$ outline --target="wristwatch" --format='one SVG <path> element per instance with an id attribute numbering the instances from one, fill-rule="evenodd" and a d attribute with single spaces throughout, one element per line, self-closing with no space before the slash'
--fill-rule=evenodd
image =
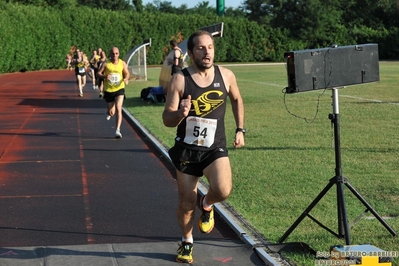
<path id="1" fill-rule="evenodd" d="M 246 130 L 244 128 L 236 128 L 236 133 L 238 132 L 242 132 L 245 136 Z"/>

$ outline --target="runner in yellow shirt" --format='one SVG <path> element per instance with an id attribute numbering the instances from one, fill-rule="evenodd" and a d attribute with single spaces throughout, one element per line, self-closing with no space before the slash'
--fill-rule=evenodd
<path id="1" fill-rule="evenodd" d="M 128 85 L 130 75 L 126 64 L 123 60 L 119 58 L 119 50 L 116 46 L 111 49 L 109 56 L 111 58 L 105 62 L 98 71 L 98 75 L 100 78 L 104 78 L 104 98 L 107 104 L 107 121 L 116 114 L 116 127 L 115 138 L 122 138 L 122 134 L 120 133 L 120 129 L 122 121 L 122 110 L 123 102 L 125 98 L 125 85 Z"/>

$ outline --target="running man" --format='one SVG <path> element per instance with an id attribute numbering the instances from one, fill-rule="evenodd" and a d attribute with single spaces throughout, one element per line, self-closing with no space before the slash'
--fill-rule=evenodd
<path id="1" fill-rule="evenodd" d="M 117 47 L 113 47 L 110 52 L 109 57 L 110 59 L 105 61 L 102 65 L 98 72 L 99 78 L 104 78 L 104 93 L 103 97 L 107 104 L 107 121 L 116 114 L 116 127 L 115 138 L 122 138 L 122 134 L 120 133 L 120 129 L 122 121 L 122 110 L 123 102 L 125 98 L 125 85 L 128 85 L 130 75 L 126 64 L 123 60 L 119 58 L 119 50 Z"/>
<path id="2" fill-rule="evenodd" d="M 191 59 L 192 65 L 173 75 L 168 89 L 165 107 L 162 117 L 164 125 L 168 127 L 178 127 L 174 146 L 168 151 L 177 171 L 178 201 L 177 218 L 182 234 L 182 241 L 177 252 L 178 254 L 176 260 L 183 263 L 193 263 L 192 253 L 193 249 L 193 222 L 197 199 L 197 186 L 200 177 L 204 175 L 209 180 L 209 189 L 207 194 L 201 198 L 199 203 L 202 213 L 198 223 L 199 230 L 204 233 L 210 233 L 214 226 L 214 204 L 226 200 L 232 191 L 232 176 L 230 163 L 226 146 L 226 141 L 224 120 L 228 95 L 231 103 L 236 125 L 235 137 L 233 145 L 236 149 L 244 146 L 244 104 L 237 85 L 236 78 L 233 72 L 223 67 L 214 65 L 214 41 L 212 35 L 206 31 L 197 31 L 189 37 L 187 44 L 188 54 Z"/>
<path id="3" fill-rule="evenodd" d="M 92 53 L 91 57 L 89 61 L 90 65 L 90 74 L 89 74 L 92 80 L 93 88 L 94 90 L 98 88 L 98 84 L 96 84 L 97 79 L 96 78 L 97 73 L 98 69 L 98 60 L 100 59 L 100 55 L 98 54 L 97 53 L 97 49 L 96 49 L 92 51 Z"/>

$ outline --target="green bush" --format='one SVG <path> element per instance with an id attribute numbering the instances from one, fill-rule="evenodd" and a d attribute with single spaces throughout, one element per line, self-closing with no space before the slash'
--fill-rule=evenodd
<path id="1" fill-rule="evenodd" d="M 241 62 L 284 61 L 284 51 L 308 49 L 310 41 L 296 39 L 291 36 L 288 30 L 281 28 L 266 28 L 242 17 L 220 17 L 215 14 L 205 14 L 183 15 L 127 11 L 113 11 L 102 9 L 95 9 L 82 6 L 76 7 L 72 5 L 62 9 L 51 7 L 40 7 L 0 2 L 0 36 L 3 47 L 0 51 L 0 73 L 65 68 L 65 57 L 72 45 L 76 45 L 90 57 L 92 50 L 101 47 L 107 52 L 114 46 L 119 47 L 122 58 L 132 48 L 143 43 L 145 39 L 152 38 L 152 43 L 147 52 L 147 65 L 161 65 L 170 50 L 169 40 L 173 38 L 179 41 L 186 39 L 191 33 L 200 28 L 222 22 L 224 23 L 224 31 L 223 38 L 215 38 L 218 53 L 214 56 L 216 62 Z M 346 45 L 371 42 L 379 44 L 380 52 L 380 59 L 387 58 L 394 59 L 399 57 L 398 51 L 391 47 L 399 47 L 399 32 L 397 28 L 378 30 L 363 26 L 355 28 L 336 27 L 337 32 L 331 32 L 331 37 L 340 45 Z"/>

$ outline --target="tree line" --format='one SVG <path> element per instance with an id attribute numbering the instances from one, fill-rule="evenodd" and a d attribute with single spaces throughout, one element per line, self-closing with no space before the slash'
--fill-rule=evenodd
<path id="1" fill-rule="evenodd" d="M 223 16 L 216 15 L 216 8 L 209 6 L 209 2 L 205 1 L 192 8 L 185 6 L 173 7 L 171 2 L 156 0 L 152 3 L 143 6 L 141 0 L 126 1 L 120 0 L 0 0 L 0 38 L 4 48 L 0 52 L 0 73 L 27 70 L 58 68 L 63 67 L 65 55 L 72 44 L 79 46 L 89 54 L 91 50 L 101 46 L 106 49 L 113 45 L 117 45 L 125 52 L 149 38 L 153 40 L 152 45 L 147 54 L 147 64 L 161 64 L 170 50 L 168 43 L 171 38 L 181 41 L 199 28 L 221 22 L 225 24 L 224 36 L 215 40 L 218 51 L 215 60 L 219 62 L 239 62 L 284 61 L 284 52 L 288 51 L 327 47 L 333 44 L 344 45 L 371 43 L 378 43 L 380 59 L 399 59 L 398 0 L 352 0 L 348 1 L 334 0 L 311 0 L 303 1 L 281 0 L 245 0 L 239 8 L 227 8 Z"/>
<path id="2" fill-rule="evenodd" d="M 242 5 L 237 8 L 225 8 L 224 17 L 244 18 L 257 23 L 268 31 L 277 30 L 279 34 L 286 36 L 287 41 L 296 45 L 298 50 L 325 47 L 335 44 L 342 45 L 369 43 L 379 43 L 382 48 L 380 53 L 383 58 L 399 59 L 399 0 L 243 0 Z M 49 6 L 60 8 L 85 6 L 90 8 L 120 11 L 163 13 L 182 15 L 205 15 L 215 14 L 216 9 L 210 5 L 209 1 L 202 1 L 193 8 L 189 8 L 186 4 L 176 7 L 169 1 L 156 0 L 143 6 L 142 0 L 35 0 L 6 0 L 6 2 L 34 5 L 44 7 Z"/>

